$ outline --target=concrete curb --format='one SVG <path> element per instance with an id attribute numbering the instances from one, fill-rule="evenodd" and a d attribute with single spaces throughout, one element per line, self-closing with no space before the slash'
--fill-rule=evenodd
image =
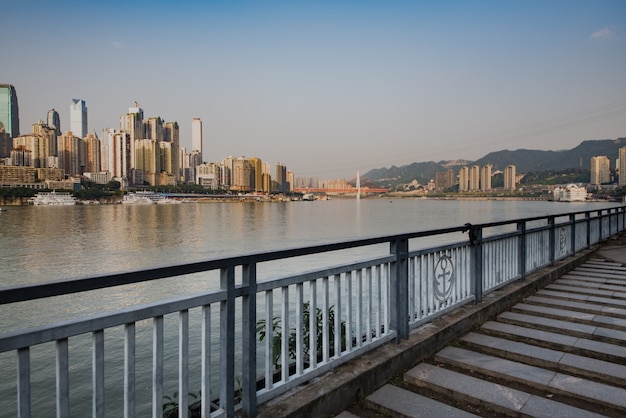
<path id="1" fill-rule="evenodd" d="M 603 244 L 599 244 L 574 255 L 530 275 L 523 281 L 515 282 L 487 295 L 480 304 L 469 304 L 412 331 L 408 339 L 397 343 L 389 343 L 339 366 L 335 370 L 317 378 L 307 384 L 294 389 L 260 406 L 257 417 L 330 417 L 340 413 L 354 403 L 360 401 L 397 375 L 418 364 L 475 327 L 507 309 L 591 258 Z"/>

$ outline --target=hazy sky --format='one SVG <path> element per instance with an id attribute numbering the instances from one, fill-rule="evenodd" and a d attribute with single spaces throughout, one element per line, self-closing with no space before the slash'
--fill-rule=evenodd
<path id="1" fill-rule="evenodd" d="M 273 164 L 281 161 L 298 176 L 355 178 L 355 172 L 415 162 L 448 159 L 476 159 L 491 151 L 524 148 L 550 150 L 572 148 L 585 139 L 612 139 L 626 136 L 626 0 L 370 1 L 125 1 L 2 0 L 0 19 L 0 83 L 14 84 L 19 98 L 21 134 L 31 132 L 31 125 L 53 108 L 60 113 L 62 130 L 69 130 L 69 106 L 73 97 L 87 101 L 90 133 L 108 127 L 119 129 L 119 118 L 137 100 L 147 116 L 180 123 L 181 145 L 190 147 L 191 121 L 196 116 L 203 120 L 204 160 L 217 162 L 227 156 L 255 156 Z"/>

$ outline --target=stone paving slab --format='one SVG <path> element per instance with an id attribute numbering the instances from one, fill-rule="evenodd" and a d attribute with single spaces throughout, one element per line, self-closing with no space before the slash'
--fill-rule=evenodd
<path id="1" fill-rule="evenodd" d="M 582 323 L 597 325 L 602 325 L 610 328 L 626 330 L 626 319 L 602 315 L 548 307 L 523 303 L 519 303 L 512 308 L 512 311 L 516 312 L 527 313 L 536 315 L 540 315 L 546 318 L 561 319 Z"/>
<path id="2" fill-rule="evenodd" d="M 513 411 L 523 415 L 541 417 L 595 418 L 603 416 L 584 410 L 524 392 L 519 390 L 452 371 L 426 363 L 422 363 L 405 373 L 405 380 L 410 383 L 430 388 L 437 387 L 449 394 L 453 391 L 463 395 L 468 401 L 477 404 L 487 404 L 495 410 L 509 414 Z"/>
<path id="3" fill-rule="evenodd" d="M 626 281 L 626 273 L 620 272 L 610 272 L 612 271 L 600 272 L 594 268 L 580 268 L 580 267 L 575 270 L 570 271 L 566 276 L 579 278 L 579 277 L 585 280 L 592 281 L 614 284 L 619 285 L 624 285 Z"/>
<path id="4" fill-rule="evenodd" d="M 558 290 L 564 292 L 580 293 L 588 295 L 607 297 L 609 298 L 613 297 L 614 291 L 608 291 L 604 290 L 590 289 L 588 288 L 584 289 L 578 286 L 573 286 L 561 284 L 558 280 L 553 284 L 546 286 L 546 289 L 551 290 Z"/>
<path id="5" fill-rule="evenodd" d="M 347 411 L 344 411 L 334 417 L 337 418 L 360 418 L 360 417 L 351 413 Z"/>
<path id="6" fill-rule="evenodd" d="M 523 326 L 535 327 L 556 332 L 568 333 L 571 335 L 581 337 L 586 337 L 593 336 L 597 327 L 586 324 L 573 323 L 565 321 L 540 317 L 533 315 L 529 315 L 513 312 L 504 312 L 498 316 L 498 320 L 505 322 Z"/>
<path id="7" fill-rule="evenodd" d="M 562 368 L 566 371 L 590 378 L 601 379 L 613 384 L 626 386 L 626 366 L 603 360 L 535 346 L 531 344 L 522 343 L 480 334 L 471 333 L 460 340 L 484 352 L 503 357 L 507 359 L 524 362 L 531 365 L 545 367 L 553 369 Z"/>
<path id="8" fill-rule="evenodd" d="M 599 276 L 590 277 L 590 276 L 581 272 L 570 272 L 569 274 L 562 276 L 563 279 L 583 281 L 584 282 L 609 285 L 617 286 L 622 289 L 624 289 L 626 284 L 626 280 L 623 278 L 603 278 Z"/>
<path id="9" fill-rule="evenodd" d="M 565 353 L 559 364 L 564 370 L 570 372 L 603 380 L 604 382 L 616 385 L 620 385 L 626 388 L 626 366 L 606 361 L 578 355 L 570 353 Z"/>
<path id="10" fill-rule="evenodd" d="M 458 418 L 465 418 L 478 417 L 473 414 L 402 388 L 387 384 L 365 399 L 370 402 L 381 406 L 387 410 L 402 414 L 402 416 L 413 418 L 430 418 L 435 417 Z"/>
<path id="11" fill-rule="evenodd" d="M 611 291 L 615 293 L 614 297 L 626 297 L 626 290 L 624 286 L 616 285 L 610 285 L 602 283 L 595 283 L 587 281 L 573 279 L 563 276 L 564 277 L 554 282 L 559 285 L 569 285 L 576 286 L 587 289 L 587 288 L 607 291 Z"/>
<path id="12" fill-rule="evenodd" d="M 610 262 L 605 260 L 589 260 L 584 263 L 581 266 L 585 267 L 605 269 L 608 270 L 613 270 L 626 272 L 626 267 L 619 263 Z"/>
<path id="13" fill-rule="evenodd" d="M 603 304 L 597 304 L 588 302 L 586 303 L 562 299 L 556 299 L 548 297 L 543 297 L 543 295 L 538 296 L 534 295 L 527 298 L 523 301 L 539 304 L 555 306 L 574 309 L 581 311 L 600 313 L 620 317 L 626 318 L 626 309 L 612 307 L 608 307 Z"/>
<path id="14" fill-rule="evenodd" d="M 492 321 L 488 321 L 480 327 L 481 331 L 490 333 L 493 332 L 507 336 L 514 336 L 523 338 L 525 340 L 533 342 L 534 341 L 542 342 L 559 347 L 573 347 L 580 338 L 572 336 L 546 331 L 500 322 Z"/>
<path id="15" fill-rule="evenodd" d="M 465 365 L 472 370 L 481 372 L 493 377 L 497 377 L 514 382 L 521 382 L 528 386 L 547 391 L 555 391 L 561 395 L 578 397 L 601 406 L 613 408 L 626 411 L 626 399 L 624 389 L 610 385 L 593 381 L 583 378 L 575 377 L 529 365 L 455 347 L 447 347 L 437 355 L 437 359 L 461 366 Z"/>
<path id="16" fill-rule="evenodd" d="M 477 378 L 452 371 L 426 363 L 421 363 L 417 366 L 405 373 L 404 377 L 407 382 L 420 386 L 430 388 L 437 388 L 446 393 L 455 392 L 463 396 L 468 402 L 477 403 L 485 403 L 491 406 L 495 409 L 503 410 L 520 411 L 524 405 L 532 395 L 528 393 L 491 382 L 485 381 Z"/>
<path id="17" fill-rule="evenodd" d="M 530 343 L 541 344 L 556 349 L 567 352 L 577 352 L 581 350 L 581 354 L 586 354 L 601 359 L 621 364 L 626 364 L 626 349 L 622 346 L 584 338 L 580 338 L 552 332 L 534 329 L 493 321 L 489 321 L 481 326 L 481 331 L 497 334 L 506 338 L 519 337 Z"/>
<path id="18" fill-rule="evenodd" d="M 598 303 L 607 306 L 623 307 L 626 308 L 626 300 L 607 297 L 594 296 L 578 293 L 569 293 L 558 290 L 554 290 L 544 289 L 537 292 L 536 295 L 544 296 L 566 300 L 582 301 L 586 301 L 594 303 Z"/>
<path id="19" fill-rule="evenodd" d="M 602 415 L 561 403 L 550 400 L 543 397 L 533 395 L 523 407 L 521 412 L 528 416 L 534 417 L 549 418 L 605 418 L 605 415 Z"/>
<path id="20" fill-rule="evenodd" d="M 458 347 L 448 346 L 436 354 L 435 359 L 438 362 L 445 363 L 474 371 L 482 372 L 492 377 L 503 378 L 509 381 L 535 386 L 539 385 L 546 387 L 548 386 L 557 373 L 553 371 L 519 362 Z"/>
<path id="21" fill-rule="evenodd" d="M 511 309 L 516 312 L 529 313 L 542 316 L 542 317 L 558 319 L 565 318 L 572 321 L 583 323 L 592 323 L 597 315 L 597 314 L 548 307 L 523 303 L 518 303 Z"/>
<path id="22" fill-rule="evenodd" d="M 462 342 L 478 348 L 482 351 L 503 356 L 508 359 L 513 359 L 516 361 L 523 361 L 537 366 L 548 367 L 552 367 L 558 364 L 561 360 L 565 353 L 561 351 L 540 347 L 534 345 L 476 333 L 470 333 L 461 338 Z"/>
<path id="23" fill-rule="evenodd" d="M 592 400 L 600 403 L 607 407 L 616 409 L 626 413 L 626 398 L 624 389 L 596 382 L 590 382 L 589 380 L 559 373 L 555 378 L 550 385 L 551 388 L 565 391 L 572 394 L 581 399 L 586 400 Z"/>
<path id="24" fill-rule="evenodd" d="M 577 273 L 578 272 L 584 272 L 594 274 L 606 274 L 616 276 L 626 277 L 626 268 L 617 266 L 608 266 L 596 263 L 597 264 L 591 264 L 585 263 L 575 269 Z M 575 274 L 572 270 L 570 273 Z"/>

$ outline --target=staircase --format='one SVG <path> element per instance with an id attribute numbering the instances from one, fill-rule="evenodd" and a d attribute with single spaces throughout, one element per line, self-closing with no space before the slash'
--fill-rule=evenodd
<path id="1" fill-rule="evenodd" d="M 453 345 L 447 346 L 430 359 L 417 365 L 338 416 L 342 418 L 357 417 L 365 418 L 385 416 L 400 417 L 494 417 L 513 416 L 586 418 L 603 416 L 626 417 L 626 266 L 599 259 L 593 259 L 564 275 L 559 279 L 461 338 Z"/>

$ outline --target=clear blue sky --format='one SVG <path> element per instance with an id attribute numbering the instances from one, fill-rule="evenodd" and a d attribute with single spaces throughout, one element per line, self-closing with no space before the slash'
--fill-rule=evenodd
<path id="1" fill-rule="evenodd" d="M 196 116 L 203 120 L 205 160 L 218 161 L 229 155 L 260 158 L 271 163 L 282 162 L 298 176 L 340 177 L 351 178 L 370 169 L 430 160 L 479 158 L 490 151 L 525 148 L 551 150 L 572 148 L 585 139 L 612 139 L 626 136 L 626 0 L 373 1 L 98 1 L 2 0 L 0 30 L 0 83 L 14 84 L 18 95 L 22 134 L 53 107 L 60 112 L 62 129 L 69 130 L 69 107 L 72 97 L 87 101 L 90 131 L 119 127 L 119 117 L 137 100 L 147 115 L 179 122 L 182 146 L 190 147 L 191 121 Z"/>

